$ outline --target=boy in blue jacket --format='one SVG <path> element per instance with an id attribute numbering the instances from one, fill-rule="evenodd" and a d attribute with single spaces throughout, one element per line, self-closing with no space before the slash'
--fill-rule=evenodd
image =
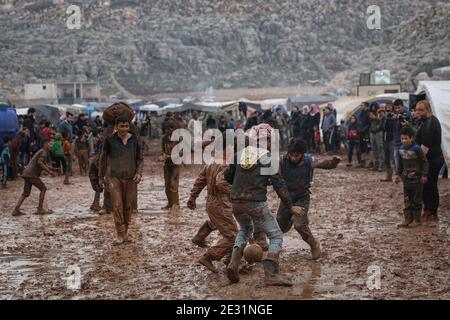
<path id="1" fill-rule="evenodd" d="M 395 183 L 398 184 L 402 179 L 403 183 L 405 208 L 404 211 L 404 222 L 398 225 L 399 228 L 413 227 L 421 225 L 422 198 L 423 192 L 423 185 L 427 182 L 427 178 L 429 167 L 427 159 L 419 145 L 414 142 L 414 130 L 410 127 L 404 127 L 400 132 L 400 137 L 402 142 L 402 146 L 399 151 L 399 164 L 395 179 Z"/>

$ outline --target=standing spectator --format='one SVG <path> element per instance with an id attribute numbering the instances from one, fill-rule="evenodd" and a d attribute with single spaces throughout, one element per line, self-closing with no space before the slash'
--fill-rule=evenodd
<path id="1" fill-rule="evenodd" d="M 50 127 L 51 123 L 47 121 L 47 122 L 44 123 L 44 127 L 42 129 L 41 133 L 41 137 L 43 140 L 47 140 L 49 141 L 53 140 L 54 136 L 52 131 Z"/>
<path id="2" fill-rule="evenodd" d="M 10 167 L 11 165 L 10 178 L 13 179 L 13 180 L 17 178 L 19 170 L 18 167 L 18 162 L 20 150 L 20 146 L 22 142 L 22 136 L 23 138 L 22 132 L 19 132 L 19 133 L 14 139 L 9 142 L 9 146 L 11 154 L 11 158 Z"/>
<path id="3" fill-rule="evenodd" d="M 358 119 L 356 115 L 352 115 L 351 118 L 350 123 L 347 130 L 347 139 L 349 144 L 348 157 L 348 162 L 347 166 L 350 167 L 352 166 L 353 151 L 356 150 L 358 164 L 357 168 L 362 168 L 361 152 L 360 147 L 360 133 L 358 123 Z"/>
<path id="4" fill-rule="evenodd" d="M 21 175 L 23 171 L 23 170 L 28 163 L 30 158 L 31 158 L 32 153 L 31 146 L 31 139 L 29 134 L 29 130 L 28 128 L 24 126 L 20 134 L 22 138 L 20 139 L 22 140 L 19 149 L 19 171 Z"/>
<path id="5" fill-rule="evenodd" d="M 378 104 L 375 104 L 370 112 L 370 139 L 373 157 L 374 160 L 372 169 L 375 171 L 383 171 L 384 165 L 384 157 L 383 140 L 383 136 L 381 124 L 381 120 L 378 113 Z"/>
<path id="6" fill-rule="evenodd" d="M 73 125 L 73 133 L 77 136 L 79 136 L 80 133 L 83 132 L 83 128 L 88 125 L 87 117 L 84 113 L 80 113 L 82 114 L 79 114 L 78 118 Z"/>
<path id="7" fill-rule="evenodd" d="M 315 148 L 315 152 L 318 154 L 322 153 L 321 152 L 321 133 L 319 127 L 315 126 L 314 128 L 314 132 Z"/>
<path id="8" fill-rule="evenodd" d="M 94 124 L 96 128 L 96 132 L 100 132 L 102 130 L 103 126 L 103 122 L 100 116 L 98 115 L 95 117 Z"/>
<path id="9" fill-rule="evenodd" d="M 74 140 L 73 139 L 73 130 L 72 126 L 69 122 L 69 117 L 68 119 L 67 115 L 64 115 L 60 117 L 60 122 L 58 128 L 59 128 L 59 132 L 63 135 L 65 134 L 70 141 Z"/>
<path id="10" fill-rule="evenodd" d="M 207 129 L 212 129 L 217 128 L 217 124 L 216 121 L 211 114 L 209 115 L 208 116 L 206 121 Z"/>
<path id="11" fill-rule="evenodd" d="M 139 141 L 142 151 L 144 155 L 148 155 L 149 152 L 151 148 L 148 140 L 150 135 L 151 130 L 151 126 L 149 118 L 147 117 L 143 123 L 141 125 L 139 131 Z"/>
<path id="12" fill-rule="evenodd" d="M 334 151 L 333 137 L 334 129 L 336 125 L 336 118 L 333 111 L 331 111 L 327 106 L 324 110 L 324 116 L 322 124 L 323 140 L 324 140 L 325 148 L 326 152 L 331 153 L 335 152 Z"/>
<path id="13" fill-rule="evenodd" d="M 62 138 L 60 133 L 56 134 L 54 140 L 51 144 L 51 148 L 50 150 L 52 158 L 56 164 L 56 166 L 59 175 L 61 172 L 61 167 L 65 178 L 63 184 L 68 185 L 69 183 L 69 177 L 67 167 L 67 165 L 64 154 L 63 143 Z"/>
<path id="14" fill-rule="evenodd" d="M 34 144 L 36 140 L 36 127 L 35 129 L 36 123 L 35 116 L 36 112 L 35 108 L 29 108 L 27 112 L 27 116 L 25 117 L 23 122 L 23 126 L 27 128 L 29 133 L 31 148 Z"/>
<path id="15" fill-rule="evenodd" d="M 234 118 L 231 118 L 229 122 L 228 121 L 227 129 L 231 129 L 234 130 L 235 128 L 235 122 Z"/>
<path id="16" fill-rule="evenodd" d="M 226 119 L 224 115 L 221 115 L 219 118 L 218 124 L 218 128 L 223 134 L 226 131 L 227 127 L 227 123 Z"/>
<path id="17" fill-rule="evenodd" d="M 370 125 L 369 108 L 369 104 L 365 101 L 361 106 L 361 111 L 358 118 L 358 122 L 360 134 L 360 150 L 362 155 L 362 159 L 361 163 L 362 167 L 366 167 L 366 158 L 368 158 L 370 150 L 368 145 L 369 143 L 369 131 Z"/>
<path id="18" fill-rule="evenodd" d="M 252 128 L 253 126 L 258 125 L 258 112 L 254 111 L 246 121 L 244 129 L 244 131 L 246 131 Z"/>
<path id="19" fill-rule="evenodd" d="M 178 128 L 181 128 L 186 129 L 187 127 L 186 121 L 184 119 L 181 113 L 175 113 L 174 118 L 174 119 L 178 126 Z"/>
<path id="20" fill-rule="evenodd" d="M 64 155 L 64 158 L 66 162 L 67 169 L 67 173 L 68 175 L 72 175 L 73 174 L 72 165 L 72 144 L 66 133 L 62 133 L 62 147 Z M 65 182 L 64 184 L 70 184 Z"/>
<path id="21" fill-rule="evenodd" d="M 439 198 L 438 181 L 439 173 L 444 164 L 444 160 L 443 153 L 441 148 L 442 136 L 441 126 L 439 120 L 433 115 L 429 101 L 423 100 L 416 105 L 416 111 L 419 117 L 423 121 L 416 135 L 416 141 L 425 154 L 429 164 L 428 180 L 423 189 L 424 212 L 423 217 L 425 221 L 429 220 L 438 221 L 438 216 Z"/>
<path id="22" fill-rule="evenodd" d="M 3 146 L 1 150 L 0 151 L 0 164 L 2 165 L 3 169 L 2 184 L 2 188 L 6 189 L 7 187 L 7 183 L 9 176 L 9 171 L 11 158 L 11 154 L 9 146 L 10 137 L 6 136 L 3 139 Z"/>
<path id="23" fill-rule="evenodd" d="M 395 116 L 395 120 L 396 120 L 394 128 L 394 160 L 396 167 L 398 167 L 399 161 L 399 151 L 402 146 L 402 143 L 400 137 L 400 132 L 403 127 L 409 126 L 412 122 L 412 116 L 410 112 L 406 109 L 401 99 L 396 99 L 393 103 Z"/>
<path id="24" fill-rule="evenodd" d="M 341 145 L 343 145 L 343 150 L 348 150 L 347 134 L 348 128 L 345 123 L 345 120 L 342 119 L 340 122 L 340 137 Z"/>
<path id="25" fill-rule="evenodd" d="M 315 150 L 319 149 L 320 151 L 320 145 L 317 148 L 315 136 L 316 132 L 316 128 L 320 127 L 321 116 L 319 106 L 315 104 L 311 104 L 311 110 L 310 114 L 311 118 L 311 129 L 312 127 L 311 134 L 311 138 L 312 136 L 311 143 L 312 149 Z M 319 139 L 319 144 L 320 144 L 320 140 Z"/>
<path id="26" fill-rule="evenodd" d="M 381 119 L 381 125 L 383 132 L 383 139 L 384 157 L 386 170 L 386 174 L 385 179 L 380 180 L 383 182 L 392 182 L 393 171 L 392 164 L 394 161 L 394 132 L 397 120 L 396 121 L 395 117 L 392 104 L 387 104 L 385 108 L 386 109 Z"/>
<path id="27" fill-rule="evenodd" d="M 300 138 L 306 143 L 307 147 L 307 151 L 310 152 L 311 150 L 311 139 L 312 141 L 311 133 L 312 119 L 310 115 L 310 110 L 309 106 L 305 105 L 304 107 L 303 105 L 303 111 L 301 116 L 300 127 Z"/>

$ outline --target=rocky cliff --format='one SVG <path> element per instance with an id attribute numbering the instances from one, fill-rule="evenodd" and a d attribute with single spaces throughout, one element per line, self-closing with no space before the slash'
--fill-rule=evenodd
<path id="1" fill-rule="evenodd" d="M 391 68 L 394 78 L 403 81 L 420 71 L 448 64 L 450 44 L 449 6 L 432 0 L 301 0 L 287 1 L 265 0 L 229 1 L 205 0 L 148 0 L 75 1 L 81 8 L 81 29 L 70 30 L 66 25 L 69 15 L 65 13 L 70 2 L 41 0 L 37 1 L 12 1 L 0 6 L 0 51 L 0 94 L 10 93 L 21 88 L 24 83 L 43 79 L 66 80 L 92 80 L 100 82 L 106 93 L 116 93 L 115 81 L 135 94 L 151 94 L 155 92 L 202 90 L 208 87 L 221 88 L 280 86 L 295 85 L 310 80 L 330 81 L 338 74 L 346 74 L 344 84 L 353 83 L 360 73 L 380 68 Z M 378 5 L 381 9 L 381 30 L 369 30 L 366 25 L 368 5 Z"/>

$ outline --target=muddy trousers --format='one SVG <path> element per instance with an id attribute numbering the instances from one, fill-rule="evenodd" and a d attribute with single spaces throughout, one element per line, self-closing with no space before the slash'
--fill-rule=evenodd
<path id="1" fill-rule="evenodd" d="M 178 194 L 179 186 L 179 166 L 177 165 L 164 163 L 164 168 L 165 191 L 168 201 L 169 208 L 174 205 L 179 205 L 179 192 Z"/>
<path id="2" fill-rule="evenodd" d="M 264 231 L 269 239 L 270 240 L 268 251 L 270 253 L 278 253 L 282 250 L 283 234 L 275 218 L 272 216 L 270 208 L 268 206 L 267 202 L 247 202 L 237 203 L 237 202 L 233 204 L 233 213 L 239 225 L 240 229 L 236 237 L 234 246 L 243 249 L 247 244 L 253 232 L 254 226 Z"/>
<path id="3" fill-rule="evenodd" d="M 219 261 L 224 257 L 231 254 L 238 231 L 237 225 L 234 219 L 231 204 L 217 199 L 207 199 L 206 208 L 210 220 L 219 232 L 221 236 L 218 242 L 207 250 L 206 255 L 210 257 L 213 260 Z"/>
<path id="4" fill-rule="evenodd" d="M 360 142 L 357 140 L 349 140 L 348 160 L 348 161 L 351 165 L 352 162 L 354 150 L 356 150 L 356 152 L 358 163 L 361 163 L 362 157 L 361 159 L 361 155 Z"/>
<path id="5" fill-rule="evenodd" d="M 428 179 L 427 183 L 423 187 L 423 201 L 425 209 L 429 210 L 432 214 L 436 216 L 439 205 L 440 200 L 438 186 L 438 180 L 440 171 L 444 164 L 444 157 L 440 157 L 436 159 L 429 159 L 429 168 Z"/>
<path id="6" fill-rule="evenodd" d="M 89 161 L 89 151 L 87 150 L 80 150 L 78 156 L 78 160 L 80 171 L 80 175 L 87 175 L 88 171 Z"/>
<path id="7" fill-rule="evenodd" d="M 382 132 L 379 132 L 375 133 L 370 133 L 370 140 L 375 164 L 379 164 L 377 169 L 380 168 L 384 167 L 384 153 L 383 138 L 383 134 Z"/>
<path id="8" fill-rule="evenodd" d="M 66 162 L 67 168 L 67 172 L 68 174 L 72 174 L 73 173 L 72 168 L 72 159 L 71 155 L 65 155 L 64 157 Z"/>
<path id="9" fill-rule="evenodd" d="M 133 202 L 136 190 L 136 185 L 132 179 L 120 179 L 113 177 L 106 177 L 105 181 L 107 185 L 108 191 L 110 192 L 112 203 L 112 211 L 117 232 L 119 236 L 127 232 L 128 231 L 128 227 L 131 221 L 131 213 L 133 205 Z"/>
<path id="10" fill-rule="evenodd" d="M 309 226 L 308 214 L 310 201 L 310 196 L 308 195 L 293 202 L 293 206 L 298 206 L 304 208 L 304 214 L 301 216 L 293 215 L 287 207 L 281 201 L 277 214 L 277 221 L 279 225 L 282 232 L 287 233 L 291 228 L 293 224 L 295 229 L 298 232 L 304 241 L 308 242 L 312 236 Z"/>
<path id="11" fill-rule="evenodd" d="M 404 189 L 404 201 L 405 207 L 404 211 L 405 217 L 412 217 L 416 221 L 420 222 L 422 207 L 423 188 L 422 184 L 418 183 L 412 183 L 404 182 L 403 191 Z"/>

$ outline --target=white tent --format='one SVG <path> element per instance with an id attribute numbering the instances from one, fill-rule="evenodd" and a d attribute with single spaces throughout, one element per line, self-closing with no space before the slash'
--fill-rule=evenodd
<path id="1" fill-rule="evenodd" d="M 144 105 L 140 107 L 140 111 L 144 112 L 148 112 L 155 111 L 159 112 L 161 108 L 158 105 L 154 104 L 146 104 L 148 105 Z"/>
<path id="2" fill-rule="evenodd" d="M 425 93 L 431 105 L 433 113 L 440 121 L 442 129 L 442 148 L 448 165 L 450 162 L 450 81 L 423 81 L 418 83 L 419 85 L 416 94 Z"/>

